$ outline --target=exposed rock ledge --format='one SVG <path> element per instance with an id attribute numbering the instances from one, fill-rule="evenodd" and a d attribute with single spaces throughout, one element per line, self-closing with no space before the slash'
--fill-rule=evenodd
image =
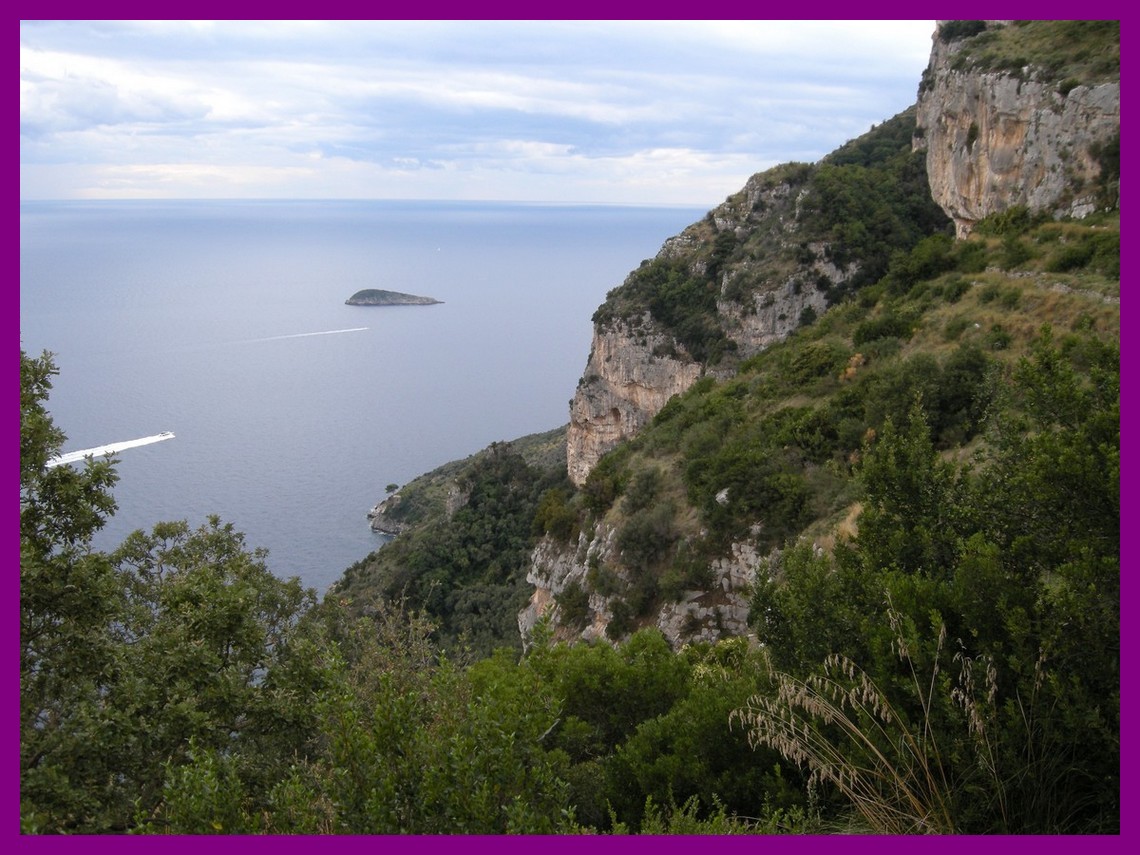
<path id="1" fill-rule="evenodd" d="M 600 523 L 591 533 L 581 532 L 577 544 L 558 543 L 548 537 L 542 539 L 532 552 L 527 581 L 535 586 L 531 599 L 518 615 L 520 633 L 525 646 L 539 621 L 545 617 L 551 619 L 555 640 L 570 641 L 579 639 L 589 642 L 610 640 L 606 629 L 613 617 L 612 604 L 620 595 L 605 596 L 594 590 L 588 578 L 591 565 L 607 565 L 626 586 L 632 583 L 627 571 L 617 564 L 616 529 Z M 663 604 L 657 615 L 640 621 L 640 625 L 655 624 L 675 650 L 692 641 L 716 642 L 720 638 L 750 636 L 748 623 L 751 594 L 758 576 L 767 572 L 771 556 L 762 556 L 751 543 L 734 543 L 729 556 L 712 561 L 713 583 L 707 591 L 685 591 L 679 601 Z M 581 627 L 566 627 L 558 597 L 573 582 L 588 590 L 586 620 Z"/>
<path id="2" fill-rule="evenodd" d="M 379 289 L 365 289 L 357 292 L 346 301 L 346 305 L 365 306 L 422 305 L 429 305 L 438 304 L 443 302 L 433 298 Z"/>
<path id="3" fill-rule="evenodd" d="M 619 320 L 608 326 L 596 325 L 590 354 L 584 376 L 571 403 L 571 419 L 567 440 L 568 473 L 572 482 L 581 487 L 598 458 L 622 439 L 636 434 L 673 396 L 685 392 L 701 375 L 701 365 L 681 353 L 677 357 L 666 355 L 665 349 L 682 350 L 671 337 L 657 331 L 647 312 L 638 326 Z"/>
<path id="4" fill-rule="evenodd" d="M 1076 86 L 1063 94 L 1056 83 L 1008 72 L 954 71 L 953 58 L 961 43 L 944 44 L 937 36 L 918 102 L 916 149 L 926 149 L 928 174 L 933 198 L 954 221 L 959 239 L 968 235 L 975 223 L 990 214 L 1018 205 L 1059 216 L 1082 218 L 1097 209 L 1097 179 L 1101 168 L 1094 151 L 1120 133 L 1120 85 L 1118 81 Z M 990 22 L 998 27 L 1006 22 Z"/>

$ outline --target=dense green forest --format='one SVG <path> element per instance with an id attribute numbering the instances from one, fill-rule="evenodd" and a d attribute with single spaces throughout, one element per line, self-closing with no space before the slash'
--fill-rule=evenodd
<path id="1" fill-rule="evenodd" d="M 596 323 L 648 317 L 706 372 L 636 435 L 605 454 L 579 489 L 566 476 L 565 429 L 498 444 L 405 484 L 386 503 L 399 537 L 348 569 L 325 598 L 273 574 L 271 557 L 222 520 L 160 522 L 104 553 L 91 540 L 114 509 L 115 465 L 47 466 L 65 440 L 49 411 L 54 358 L 21 352 L 20 811 L 22 832 L 81 834 L 550 834 L 1119 833 L 1120 827 L 1120 264 L 1119 139 L 1098 151 L 1106 208 L 1082 221 L 1056 220 L 1016 206 L 979 222 L 964 241 L 930 199 L 922 157 L 911 152 L 914 111 L 905 111 L 815 164 L 786 164 L 754 178 L 755 197 L 730 196 L 731 228 L 711 216 L 689 228 L 690 255 L 646 261 L 598 308 Z M 1060 86 L 1118 73 L 1120 55 L 1092 53 L 1104 22 L 1047 22 L 989 30 L 983 22 L 956 22 L 943 37 L 962 41 L 962 67 L 1003 68 L 1048 43 Z M 674 644 L 656 626 L 660 609 L 712 584 L 711 566 L 744 541 L 762 555 L 744 635 Z M 827 311 L 803 313 L 793 334 L 753 355 L 738 352 L 717 301 L 754 302 L 786 277 L 826 295 Z M 535 588 L 526 578 L 536 546 L 572 556 L 603 527 L 615 543 L 524 638 L 517 617 Z M 602 639 L 582 641 L 601 596 L 609 613 Z M 774 224 L 794 210 L 797 239 L 781 238 Z M 815 273 L 817 261 L 851 272 L 840 281 Z"/>

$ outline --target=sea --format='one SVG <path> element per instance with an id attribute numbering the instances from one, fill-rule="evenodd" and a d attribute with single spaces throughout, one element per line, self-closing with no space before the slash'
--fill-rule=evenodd
<path id="1" fill-rule="evenodd" d="M 568 422 L 568 404 L 589 355 L 593 312 L 611 290 L 666 240 L 706 213 L 699 208 L 409 201 L 86 201 L 20 203 L 20 346 L 31 355 L 50 350 L 59 366 L 47 408 L 67 437 L 63 453 L 118 445 L 117 511 L 95 538 L 96 548 L 113 549 L 129 533 L 168 520 L 186 520 L 196 527 L 215 514 L 244 534 L 247 547 L 265 547 L 272 572 L 324 592 L 349 567 L 384 543 L 370 528 L 366 513 L 396 484 L 505 440 L 555 428 Z M 430 296 L 443 302 L 432 306 L 350 307 L 344 301 L 364 287 Z"/>

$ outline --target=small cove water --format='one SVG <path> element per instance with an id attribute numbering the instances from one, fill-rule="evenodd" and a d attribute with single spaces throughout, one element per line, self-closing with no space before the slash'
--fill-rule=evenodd
<path id="1" fill-rule="evenodd" d="M 21 346 L 31 354 L 50 349 L 60 368 L 48 406 L 68 438 L 64 452 L 172 432 L 176 439 L 132 448 L 119 454 L 118 510 L 96 543 L 110 549 L 129 532 L 166 519 L 186 519 L 196 526 L 214 513 L 246 534 L 247 545 L 267 547 L 271 569 L 323 591 L 349 566 L 381 544 L 364 517 L 389 483 L 399 483 L 498 441 L 556 427 L 568 420 L 567 404 L 588 354 L 592 313 L 611 287 L 704 211 L 697 209 L 436 202 L 41 202 L 21 204 Z M 362 288 L 383 288 L 435 297 L 445 302 L 436 306 L 356 307 L 343 302 Z"/>

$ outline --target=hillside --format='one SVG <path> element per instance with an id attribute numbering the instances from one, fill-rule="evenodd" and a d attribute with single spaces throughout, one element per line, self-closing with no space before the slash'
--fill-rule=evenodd
<path id="1" fill-rule="evenodd" d="M 632 272 L 595 313 L 591 352 L 571 405 L 565 471 L 528 467 L 517 457 L 503 470 L 469 467 L 458 478 L 467 493 L 510 494 L 510 509 L 434 518 L 351 569 L 350 590 L 362 603 L 399 595 L 440 623 L 439 638 L 483 655 L 496 643 L 542 651 L 551 641 L 606 642 L 622 654 L 653 631 L 683 656 L 741 640 L 766 660 L 771 686 L 731 714 L 756 747 L 767 747 L 842 794 L 865 826 L 881 831 L 1115 829 L 1118 821 L 1119 645 L 1119 408 L 1120 264 L 1118 27 L 1070 22 L 947 22 L 938 32 L 916 105 L 813 164 L 787 164 L 762 173 Z M 570 730 L 558 731 L 576 781 L 602 765 L 612 798 L 626 755 L 575 753 Z M 529 589 L 516 634 L 505 612 Z M 465 538 L 451 559 L 433 545 Z M 509 531 L 515 541 L 479 553 Z"/>
<path id="2" fill-rule="evenodd" d="M 858 459 L 888 418 L 900 424 L 919 394 L 941 453 L 964 460 L 980 449 L 997 374 L 1012 368 L 1046 324 L 1061 338 L 1072 334 L 1112 342 L 1119 332 L 1119 221 L 1113 187 L 1119 187 L 1118 123 L 1093 140 L 1084 127 L 1072 133 L 1101 159 L 1094 176 L 1072 173 L 1069 189 L 1094 188 L 1100 214 L 1074 221 L 1071 191 L 1046 199 L 1016 170 L 986 192 L 995 211 L 963 230 L 934 202 L 927 173 L 956 169 L 930 153 L 930 143 L 939 137 L 936 96 L 949 103 L 982 84 L 1000 91 L 1006 79 L 1045 81 L 1048 93 L 1027 89 L 1020 115 L 1034 116 L 1065 96 L 1080 101 L 1092 87 L 1114 86 L 1112 50 L 1093 62 L 1089 46 L 1119 30 L 1062 22 L 954 22 L 938 32 L 918 103 L 814 164 L 786 164 L 752 177 L 743 189 L 675 237 L 613 290 L 594 315 L 595 332 L 587 365 L 572 401 L 566 449 L 569 484 L 542 466 L 530 470 L 527 484 L 545 484 L 531 539 L 512 553 L 512 567 L 480 578 L 479 586 L 513 579 L 509 601 L 517 603 L 529 575 L 532 602 L 518 618 L 524 634 L 547 608 L 564 635 L 621 638 L 638 626 L 657 625 L 674 641 L 747 633 L 749 590 L 772 552 L 806 538 L 827 548 L 856 532 L 860 506 Z M 407 579 L 430 578 L 438 588 L 429 611 L 448 626 L 450 601 L 475 577 L 444 559 L 407 559 L 409 544 L 383 549 L 351 568 L 339 588 L 362 599 L 422 588 Z M 499 629 L 483 642 L 521 644 L 497 603 Z M 979 169 L 992 167 L 996 156 L 980 142 L 970 146 Z M 423 526 L 447 527 L 448 515 L 439 504 Z M 1056 148 L 1064 123 L 1040 147 Z M 536 492 L 517 513 L 538 511 Z M 1022 59 L 1031 49 L 1042 57 L 1040 67 Z M 974 120 L 993 126 L 983 105 Z"/>

